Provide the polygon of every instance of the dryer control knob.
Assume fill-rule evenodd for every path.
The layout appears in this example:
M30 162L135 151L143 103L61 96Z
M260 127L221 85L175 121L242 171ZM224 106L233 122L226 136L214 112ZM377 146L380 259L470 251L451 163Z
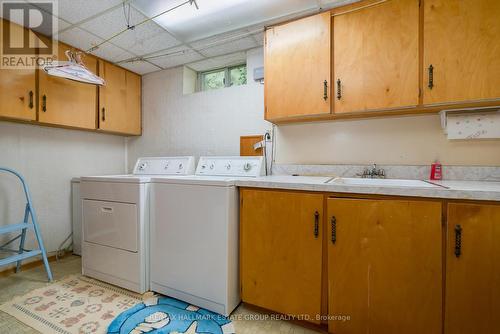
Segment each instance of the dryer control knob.
M250 171L252 167L253 166L249 163L245 163L243 167L244 171Z

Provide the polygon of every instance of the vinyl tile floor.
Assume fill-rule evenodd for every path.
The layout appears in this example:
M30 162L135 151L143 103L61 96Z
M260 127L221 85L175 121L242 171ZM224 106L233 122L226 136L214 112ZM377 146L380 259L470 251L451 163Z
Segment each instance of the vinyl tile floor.
M318 332L287 321L275 320L270 320L263 314L251 309L244 305L240 305L234 312L232 316L235 329L237 334L264 334L281 333L292 334L313 334ZM25 294L32 290L42 287L48 284L43 266L41 266L4 277L0 277L0 304L1 304L19 295ZM51 266L55 280L58 280L68 275L81 273L81 259L77 256L68 256L56 262L51 262ZM0 325L1 333L17 334L34 333L40 333L13 317L5 313L0 311Z

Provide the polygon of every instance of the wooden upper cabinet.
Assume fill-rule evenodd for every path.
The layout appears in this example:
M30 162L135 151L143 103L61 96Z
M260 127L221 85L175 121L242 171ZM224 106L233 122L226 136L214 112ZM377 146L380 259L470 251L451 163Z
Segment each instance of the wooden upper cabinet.
M240 222L240 264L242 300L247 303L285 314L309 316L309 321L318 323L317 316L321 310L322 237L323 194L243 189L241 193Z
M36 120L36 79L35 70L7 69L0 69L0 117L4 117L22 120ZM24 34L27 29L15 24L11 24L11 38L19 39L22 44ZM9 22L0 19L0 23L3 31ZM0 43L3 43L3 33L0 36Z
M500 1L496 0L424 0L424 104L433 104L451 102L486 100L500 98L500 49L499 45L500 27Z
M99 129L123 134L140 135L142 130L141 123L141 77L138 75L117 66L104 61L99 61L99 75L106 81L105 86L99 87Z
M296 118L329 114L331 110L330 83L331 71L331 17L329 12L320 14L266 29L265 37L265 119L270 120L283 120L289 118Z
M391 109L415 106L419 105L419 0L390 0L380 4L335 14L333 21L333 64L335 91L334 113L358 112L368 110Z
M81 83L63 78L48 75L43 70L39 70L39 105L38 120L43 123L82 128L87 129L96 129L97 99L97 87L94 85ZM83 61L86 67L95 74L97 71L97 58L90 55L83 55ZM58 44L58 61L64 61L68 60L65 54L66 50L74 50L74 48L60 42Z
M485 334L500 333L500 323L498 319L500 312L500 205L449 203L448 208L448 228L446 254L447 258L446 268L445 334Z
M329 323L329 332L356 334L360 333L383 334L391 333L420 334L442 334L442 226L441 201L383 200L329 198L327 205L328 245L328 268L329 314L332 318ZM349 321L335 320L332 316L351 316ZM476 333L474 330L462 333Z

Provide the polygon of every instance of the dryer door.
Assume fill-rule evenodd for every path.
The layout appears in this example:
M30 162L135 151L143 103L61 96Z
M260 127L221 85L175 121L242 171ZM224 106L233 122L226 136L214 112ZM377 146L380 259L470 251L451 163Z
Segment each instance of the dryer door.
M111 202L94 200L83 200L82 212L83 216L83 221L84 241L110 247L117 248L134 252L138 252L138 214L136 204Z

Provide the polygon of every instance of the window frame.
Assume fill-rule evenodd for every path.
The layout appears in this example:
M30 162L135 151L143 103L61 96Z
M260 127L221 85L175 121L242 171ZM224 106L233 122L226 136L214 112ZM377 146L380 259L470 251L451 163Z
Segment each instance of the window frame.
M235 86L231 82L231 78L230 74L232 69L238 68L244 66L248 75L248 70L247 63L240 63L240 64L223 67L211 70L198 72L198 87L199 91L206 91L215 90L220 88L213 89L206 89L204 77L207 75L224 71L224 76L223 80L224 86L221 88L225 88ZM247 81L242 85L246 85L248 82L248 76Z

